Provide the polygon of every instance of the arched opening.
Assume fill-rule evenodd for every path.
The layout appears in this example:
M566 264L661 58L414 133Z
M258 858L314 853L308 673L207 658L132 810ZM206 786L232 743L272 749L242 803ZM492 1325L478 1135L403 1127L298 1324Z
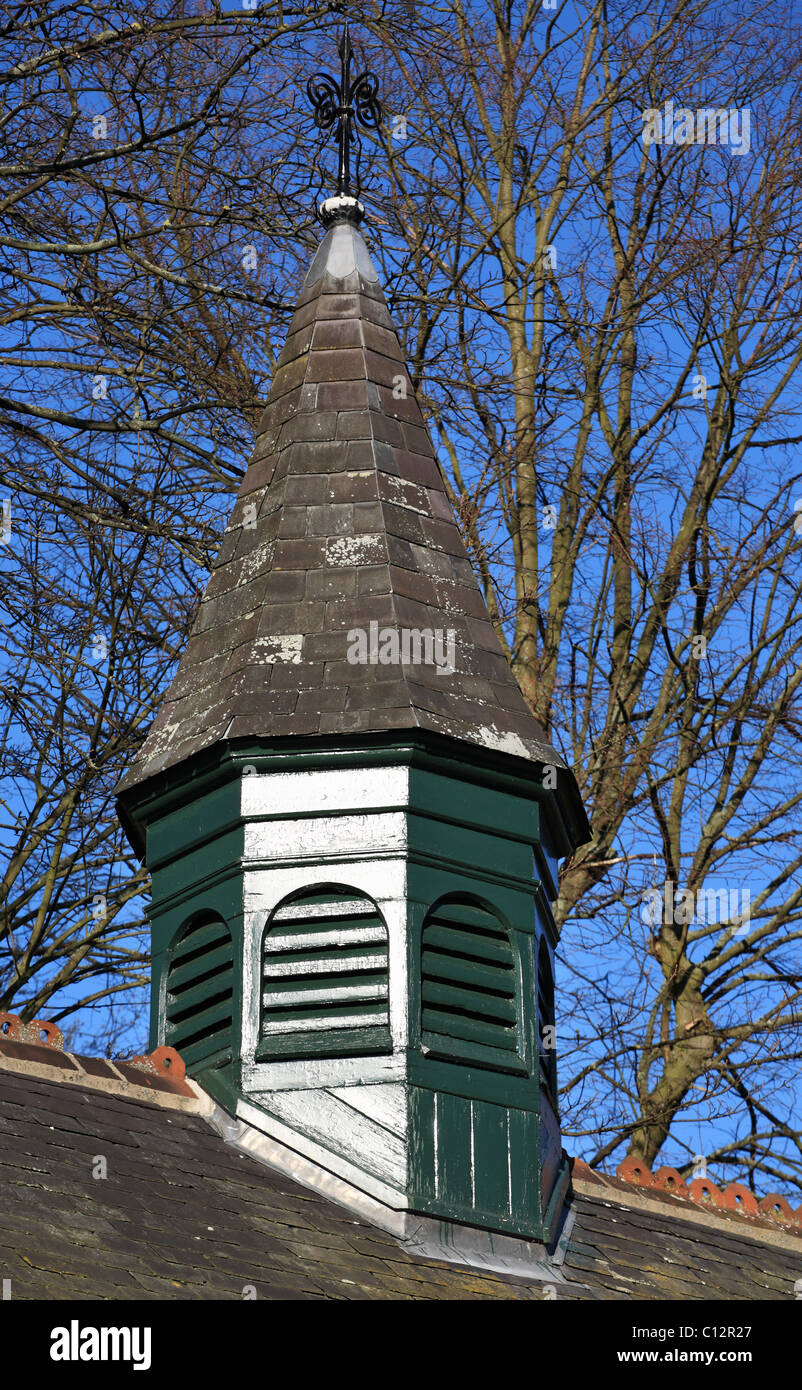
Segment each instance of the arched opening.
M233 945L230 930L220 917L207 913L192 919L180 929L171 950L166 984L165 1043L178 1051L188 1066L204 1061L220 1063L230 1060L232 1052L233 1016Z
M347 886L333 884L302 891L284 900L273 912L263 938L260 1034L257 1059L283 1058L338 1057L392 1051L389 1018L388 939L386 924L374 902L366 895Z
M462 1064L515 1072L521 1071L518 1018L519 976L515 952L508 929L493 910L468 896L455 895L444 898L429 911L423 926L421 949L421 1039L424 1050L432 1056Z

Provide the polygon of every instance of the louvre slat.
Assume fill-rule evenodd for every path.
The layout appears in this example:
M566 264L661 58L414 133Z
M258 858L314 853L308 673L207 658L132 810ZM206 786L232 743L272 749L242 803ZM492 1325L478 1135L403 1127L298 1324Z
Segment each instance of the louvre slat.
M514 1029L491 1023L482 1023L473 1018L469 1019L459 1015L430 1008L425 1012L425 1031L440 1034L444 1039L452 1036L469 1041L473 1040L491 1046L515 1051L517 1044Z
M230 1021L231 1011L231 995L227 992L224 996L205 1009L192 1011L187 1015L176 1016L169 1009L167 1016L168 1023L175 1031L176 1036L184 1034L193 1036L203 1031L210 1031Z
M422 986L423 1003L431 1003L439 1008L450 1008L459 1013L465 1013L473 1017L486 1018L488 1022L497 1020L504 1026L514 1025L516 1014L514 1002L497 996L479 992L471 988L460 988L425 979Z
M167 1018L183 1017L188 1011L202 1009L211 1001L223 994L231 996L233 985L232 971L227 970L209 978L204 978L192 987L188 986L178 992L168 994Z
M382 944L386 942L386 934L382 926L376 925L365 926L361 925L343 929L340 924L327 930L320 930L318 922L308 933L270 932L265 945L266 954L271 955L281 951L298 949L312 950L319 946L332 947L344 947L365 944Z
M438 904L431 916L431 921L456 926L459 930L478 928L497 936L503 936L504 932L495 918L486 910L473 904L452 902Z
M213 922L192 929L184 935L174 950L172 958L174 964L183 963L187 957L203 950L212 950L230 940L230 935L225 925L218 922Z
M223 1060L231 1060L231 1044L230 1031L227 1027L210 1034L203 1034L196 1040L181 1040L180 1055L189 1069L196 1063L214 1057L218 1063Z
M511 954L509 943L502 939L485 937L442 926L436 921L426 928L426 943L430 946L463 957L467 956L482 961L510 964Z
M176 993L185 985L196 980L199 975L209 975L231 967L233 959L233 948L230 941L217 949L205 953L196 960L192 960L188 964L172 968L169 977L169 988L172 993Z
M387 962L386 952L373 952L369 954L356 954L344 951L341 958L335 953L324 954L319 951L310 956L303 956L298 959L266 960L264 967L264 978L268 980L305 975L320 975L351 972L355 970L362 971L378 971L386 968Z
M496 1069L513 1074L524 1074L526 1069L515 1049L490 1046L480 1043L475 1040L466 1041L450 1036L441 1036L435 1033L424 1033L423 1038L424 1052L445 1060L463 1062L467 1065L477 1065L485 1068Z
M462 959L458 959L432 950L427 952L426 965L428 975L437 979L469 982L479 988L514 997L515 978L514 969L510 966L493 965L495 966L481 965Z
M365 980L337 987L328 986L315 988L306 987L302 988L293 987L284 991L270 991L262 995L265 1008L288 1008L308 1003L321 1005L346 1001L378 999L386 999L388 995L387 983L380 981L373 984Z
M375 908L369 900L345 899L339 901L335 899L329 899L324 902L313 902L305 899L301 905L295 904L276 910L272 921L279 923L311 923L319 919L328 919L339 922L349 917L365 918L375 916Z
M357 1011L353 1009L332 1010L323 1015L316 1011L299 1011L291 1016L282 1018L266 1017L261 1028L265 1036L282 1035L296 1031L323 1031L327 1029L357 1028L373 1026L384 1021L387 1012L382 1005L375 1008L366 1007Z

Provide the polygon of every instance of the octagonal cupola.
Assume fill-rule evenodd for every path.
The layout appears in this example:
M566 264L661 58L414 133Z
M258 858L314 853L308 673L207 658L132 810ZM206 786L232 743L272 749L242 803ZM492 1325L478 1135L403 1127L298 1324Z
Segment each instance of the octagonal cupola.
M588 827L574 777L533 718L504 655L467 556L367 243L358 199L344 189L323 208L328 225L300 293L246 473L174 680L119 794L120 816L152 874L152 1046L170 1043L221 1109L326 1182L395 1214L417 1215L548 1242L559 1228L568 1178L558 1119L553 990L558 862L588 838Z

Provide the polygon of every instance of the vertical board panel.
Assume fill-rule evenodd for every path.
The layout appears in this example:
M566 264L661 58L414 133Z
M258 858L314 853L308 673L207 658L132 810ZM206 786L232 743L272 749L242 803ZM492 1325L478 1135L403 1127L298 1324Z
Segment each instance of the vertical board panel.
M410 1169L409 1180L412 1193L427 1201L435 1197L435 1117L434 1112L435 1092L412 1085L409 1089L409 1165Z
M477 1208L484 1212L504 1215L509 1213L508 1130L508 1111L506 1107L478 1101L473 1101L474 1164L475 1198Z
M437 1095L438 1120L437 1136L438 1201L463 1206L472 1206L471 1151L471 1133L470 1100L442 1092Z
M512 1188L511 1195L513 1215L517 1216L532 1229L537 1229L540 1216L539 1131L539 1121L536 1112L512 1110L510 1114L510 1135Z

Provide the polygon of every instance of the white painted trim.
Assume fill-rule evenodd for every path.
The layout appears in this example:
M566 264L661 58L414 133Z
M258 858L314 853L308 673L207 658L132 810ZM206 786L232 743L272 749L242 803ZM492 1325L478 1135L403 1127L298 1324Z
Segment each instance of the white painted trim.
M406 1057L386 1055L377 1057L308 1059L303 1061L286 1061L243 1064L242 1077L243 1088L250 1093L289 1089L326 1088L400 1081L406 1080Z
M352 855L356 846L359 859L381 856L406 854L408 842L407 811L402 809L388 812L351 813L333 816L305 816L301 819L246 820L244 828L243 866L246 870L252 862L283 865L292 860L300 866Z
M240 1099L237 1104L237 1118L270 1139L275 1140L287 1151L311 1162L316 1168L331 1177L343 1179L349 1187L378 1201L391 1210L403 1210L406 1205L406 1197L404 1193L366 1174L349 1162L261 1111L258 1107ZM306 1185L318 1186L307 1181Z
M341 856L335 855L309 866L245 867L243 877L244 923L242 1048L243 1063L243 1088L252 1091L297 1084L299 1069L305 1076L316 1063L281 1062L256 1063L254 1059L260 1033L261 943L266 924L277 907L291 894L337 883L375 901L388 929L388 955L390 1028L394 1052L407 1046L408 1028L407 919L407 866L405 856L395 856L380 863L367 859L344 862ZM344 1084L351 1080L373 1079L382 1073L382 1080L402 1075L400 1071L385 1072L387 1058L336 1059L344 1066L320 1073L320 1085ZM300 827L310 822L297 822Z
M406 808L409 803L409 766L399 765L376 768L326 769L255 773L243 776L241 780L241 813L244 818L314 816Z

